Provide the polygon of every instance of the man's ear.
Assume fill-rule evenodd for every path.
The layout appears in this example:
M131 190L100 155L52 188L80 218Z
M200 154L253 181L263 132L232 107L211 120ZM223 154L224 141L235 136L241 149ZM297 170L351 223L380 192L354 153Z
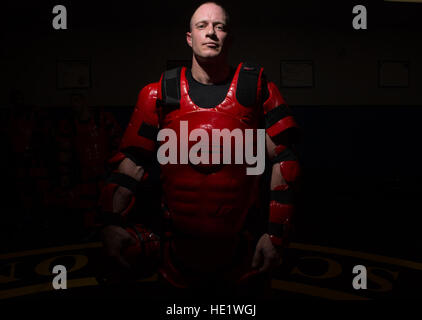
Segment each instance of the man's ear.
M191 32L186 32L186 40L189 46L192 47L192 41Z

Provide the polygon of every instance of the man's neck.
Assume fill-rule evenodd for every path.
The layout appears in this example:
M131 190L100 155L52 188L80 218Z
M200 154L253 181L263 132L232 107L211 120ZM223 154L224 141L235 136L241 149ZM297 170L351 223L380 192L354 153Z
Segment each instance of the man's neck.
M206 85L210 85L220 83L226 80L230 73L230 66L224 61L219 61L199 62L193 55L191 72L194 79L199 82Z

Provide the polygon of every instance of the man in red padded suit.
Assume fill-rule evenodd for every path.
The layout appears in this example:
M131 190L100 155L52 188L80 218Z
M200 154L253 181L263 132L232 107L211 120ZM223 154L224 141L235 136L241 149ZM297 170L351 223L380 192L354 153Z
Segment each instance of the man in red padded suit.
M116 167L103 190L100 201L103 222L102 235L104 247L109 257L127 271L133 268L132 260L138 253L148 261L160 258L159 273L161 281L175 288L217 288L217 293L242 291L248 289L255 290L256 283L262 284L261 289L269 287L269 274L280 264L282 248L286 246L287 234L293 210L292 191L299 174L299 166L289 141L290 134L297 126L276 85L266 80L261 67L245 63L232 68L228 65L227 58L231 38L229 16L222 6L214 2L206 2L197 8L190 20L190 31L186 33L187 42L193 52L191 69L183 67L164 72L159 81L148 85L141 90L136 106L122 140L119 151L110 161ZM157 156L157 144L158 133L161 129L172 129L178 134L177 146L182 145L182 121L187 122L189 133L196 129L204 129L210 136L213 129L243 130L265 127L264 147L268 158L272 162L270 188L268 229L254 241L245 228L246 218L259 203L259 181L262 175L247 175L245 164L182 163L181 158L186 157L178 150L178 163L161 164L161 179L163 192L162 209L169 228L159 241L156 235L140 226L132 229L125 224L135 201L136 187L148 180L148 163ZM254 142L255 153L260 144Z

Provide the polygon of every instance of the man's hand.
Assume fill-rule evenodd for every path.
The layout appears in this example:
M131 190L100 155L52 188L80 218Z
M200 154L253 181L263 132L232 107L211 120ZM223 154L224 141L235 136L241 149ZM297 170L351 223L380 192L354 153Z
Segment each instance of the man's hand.
M279 251L275 248L270 239L269 235L266 233L261 236L258 242L256 248L252 263L252 268L258 269L258 272L269 272L273 270L281 264L281 256Z
M123 249L132 245L136 244L136 240L130 235L130 233L120 226L110 225L111 226L104 227L101 233L104 247L107 257L115 264L119 267L124 270L129 271L131 268L130 264L123 258L122 253Z

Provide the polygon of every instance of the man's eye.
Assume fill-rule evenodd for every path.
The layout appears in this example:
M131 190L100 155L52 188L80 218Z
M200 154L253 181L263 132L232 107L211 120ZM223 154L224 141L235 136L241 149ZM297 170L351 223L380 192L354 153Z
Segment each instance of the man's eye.
M216 29L224 31L225 30L224 26L220 25L216 27L218 28Z

